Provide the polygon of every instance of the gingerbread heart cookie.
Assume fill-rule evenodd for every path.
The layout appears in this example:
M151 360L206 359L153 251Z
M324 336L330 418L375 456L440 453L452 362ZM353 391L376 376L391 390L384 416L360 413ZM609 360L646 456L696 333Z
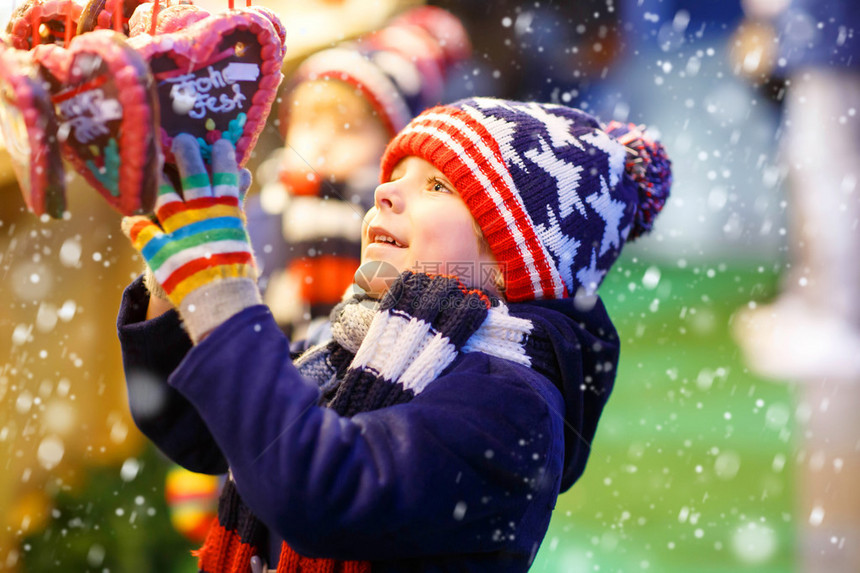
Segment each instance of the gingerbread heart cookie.
M27 207L37 215L46 214L54 218L61 218L66 207L64 169L57 141L57 124L47 87L32 64L28 53L0 45L0 130Z
M286 42L287 31L283 23L274 11L268 8L260 6L251 6L245 9L247 10L256 12L268 19L271 23L280 41L281 48L282 48L280 57L282 61L285 56L287 51Z
M156 21L154 31L152 24L154 4L150 2L141 5L136 9L129 22L129 36L135 36L143 34L162 34L175 32L184 29L197 22L209 16L209 12L197 6L180 2L184 0L173 0L161 3L156 14Z
M98 29L112 29L130 36L130 19L138 7L142 5L152 5L152 0L91 0L86 4L79 20L77 31L78 35ZM117 23L115 12L121 11L121 19ZM163 5L166 2L159 2Z
M7 26L6 31L13 47L22 50L29 50L40 44L53 44L64 45L66 39L74 36L84 6L82 0L27 0L14 11Z
M77 37L72 41L68 50L52 46L35 51L34 56L42 65L51 86L52 99L59 124L58 135L64 156L87 181L119 212L126 215L151 211L154 203L161 167L157 136L159 121L154 81L142 57L129 46L122 35L108 30L97 30Z
M142 35L131 38L128 42L137 49L148 63L157 83L161 120L161 143L166 163L174 162L170 151L173 138L180 133L189 133L197 138L205 159L209 159L212 144L219 139L226 138L235 144L238 163L244 165L265 123L282 77L283 43L269 18L254 10L234 10L208 17L179 32L154 36Z

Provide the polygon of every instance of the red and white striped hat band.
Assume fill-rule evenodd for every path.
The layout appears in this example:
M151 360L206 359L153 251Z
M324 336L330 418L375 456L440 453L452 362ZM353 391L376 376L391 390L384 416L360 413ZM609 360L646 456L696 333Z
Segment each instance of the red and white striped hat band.
M638 199L636 189L623 179L627 149L602 131L596 119L577 109L546 104L510 102L489 98L474 98L426 110L406 126L390 143L382 159L381 176L385 182L398 162L408 156L422 157L442 171L457 190L481 229L504 275L506 297L510 302L571 296L580 289L593 294L618 255L631 226Z
M392 135L405 126L413 115L400 93L401 88L394 83L377 65L355 50L344 48L333 48L318 52L305 60L297 71L295 81L318 80L337 80L355 87L370 104ZM400 72L405 78L410 72L409 65L405 65ZM420 78L405 80L409 83L420 82ZM416 74L413 66L411 73Z

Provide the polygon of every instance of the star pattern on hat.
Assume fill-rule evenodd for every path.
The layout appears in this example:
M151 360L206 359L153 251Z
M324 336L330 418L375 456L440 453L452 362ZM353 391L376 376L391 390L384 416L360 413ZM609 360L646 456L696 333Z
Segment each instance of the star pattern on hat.
M607 154L608 158L610 186L614 187L618 182L625 167L627 152L627 148L603 131L595 131L582 136L583 140L603 151Z
M586 198L586 202L591 206L606 223L601 243L599 256L603 256L612 246L619 250L621 246L621 238L619 229L626 207L622 201L617 201L612 199L605 179L602 175L600 178L600 191L591 195Z
M575 257L581 244L579 240L562 232L557 219L551 207L547 204L548 225L540 224L535 225L536 231L542 242L558 260L559 274L569 291L575 283L572 270Z
M622 238L626 241L633 227L633 220L631 219L629 224L624 227L620 232Z
M650 179L637 182L626 172L628 158L640 152L652 154L650 148L623 145L616 139L626 126L604 128L598 119L581 110L553 104L524 103L488 98L471 98L427 110L391 142L382 163L386 178L397 161L410 154L423 157L458 181L471 213L481 215L493 207L502 221L480 216L480 223L500 264L506 265L510 300L520 301L575 296L579 292L595 292L630 236L648 230L645 219L661 207L660 196L655 199L654 209L635 219L643 194L641 185L651 185ZM669 163L661 147L652 153L662 161L653 171L656 180L667 188L670 176Z
M506 120L499 116L488 117L475 107L464 104L462 109L478 122L489 127L498 144L503 158L514 163L524 171L529 172L519 153L514 149L513 144L514 135L518 126L516 122ZM482 109L494 109L499 107L513 111L508 105L500 101L478 98L473 101Z
M566 218L572 213L574 206L583 217L587 218L587 213L578 191L580 176L583 168L563 160L549 147L543 138L539 136L540 151L533 149L528 150L523 154L557 181L557 191L560 203L560 214L562 219Z
M526 113L532 117L543 123L549 135L554 148L559 148L568 145L574 145L581 150L585 149L581 142L572 134L572 128L574 123L572 119L553 114L547 112L545 108L539 104L532 102L522 106L516 106L517 110Z
M585 291L589 295L594 293L600 284L606 272L607 271L597 268L597 258L596 249L592 249L590 265L582 268L578 271L576 276Z

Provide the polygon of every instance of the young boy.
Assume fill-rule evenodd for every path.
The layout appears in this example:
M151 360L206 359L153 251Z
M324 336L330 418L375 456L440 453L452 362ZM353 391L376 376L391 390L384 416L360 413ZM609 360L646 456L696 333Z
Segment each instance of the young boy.
M151 300L140 278L126 290L118 321L133 413L140 428L171 458L196 472L231 472L220 501L219 516L198 556L201 571L245 571L264 560L276 571L526 571L536 555L559 493L569 488L583 472L597 424L615 376L620 341L595 291L626 241L646 231L667 197L671 178L665 151L631 126L610 125L608 133L589 115L568 107L477 98L429 109L410 123L390 143L383 157L381 183L363 227L362 262L393 267L401 275L393 281L364 281L365 293L347 297L332 313L332 340L307 349L288 344L256 290L252 255L244 231L236 166L228 143L214 145L212 185L192 140L178 137L174 149L182 174L184 199L167 185L157 205L158 224L140 216L124 220L123 229L142 254L170 302ZM144 320L173 305L177 310Z

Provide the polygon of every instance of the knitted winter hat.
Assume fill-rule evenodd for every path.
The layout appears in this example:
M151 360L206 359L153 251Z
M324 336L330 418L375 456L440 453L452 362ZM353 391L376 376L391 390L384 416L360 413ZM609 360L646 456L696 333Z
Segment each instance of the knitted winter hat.
M654 216L663 208L671 186L671 166L662 144L648 139L637 126L611 123L604 129L595 118L583 111L559 105L515 102L489 98L474 98L432 108L419 115L390 142L382 159L381 179L386 182L396 164L406 156L419 156L439 168L457 189L481 229L504 275L506 296L509 301L558 298L595 291L618 256L624 243L650 230Z
M370 104L392 136L405 126L411 118L427 107L438 103L444 88L447 67L471 54L465 30L457 18L442 9L434 9L431 13L420 7L415 14L407 12L395 23L363 38L357 42L318 52L305 60L291 78L292 87L309 80L341 81L353 86ZM435 35L439 23L444 21L448 26L443 36Z

